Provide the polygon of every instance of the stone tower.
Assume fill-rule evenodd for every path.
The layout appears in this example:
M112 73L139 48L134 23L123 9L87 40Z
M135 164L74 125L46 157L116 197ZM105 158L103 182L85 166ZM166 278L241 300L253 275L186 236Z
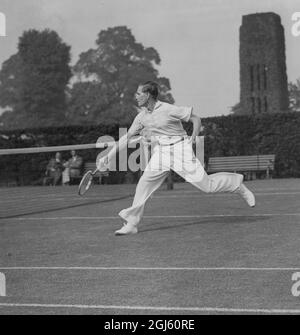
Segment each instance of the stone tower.
M281 23L280 16L274 13L258 13L242 16L242 24L240 28L240 97L241 113L246 114L274 113L279 112L286 111L289 105L286 68L284 29Z

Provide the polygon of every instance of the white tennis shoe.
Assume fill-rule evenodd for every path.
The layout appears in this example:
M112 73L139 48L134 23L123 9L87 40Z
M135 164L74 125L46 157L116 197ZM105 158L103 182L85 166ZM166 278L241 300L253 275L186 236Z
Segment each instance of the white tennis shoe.
M237 189L235 192L239 194L247 203L250 207L254 207L255 205L255 197L253 193L242 183Z
M138 232L138 230L136 226L132 224L128 223L123 223L123 227L120 229L116 231L115 230L115 235L118 236L133 234L139 233Z

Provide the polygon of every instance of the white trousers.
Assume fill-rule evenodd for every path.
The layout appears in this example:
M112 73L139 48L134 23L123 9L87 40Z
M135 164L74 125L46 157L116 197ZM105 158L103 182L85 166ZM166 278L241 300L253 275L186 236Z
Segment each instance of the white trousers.
M173 170L187 181L205 193L228 192L234 192L241 184L243 180L243 175L234 173L218 173L207 175L200 161L195 157L191 143L188 138L172 146L164 145L156 145L153 151L152 157L147 165L143 174L138 182L132 206L119 212L119 216L127 222L135 225L139 224L143 216L145 203L155 190L159 188L167 176L169 171Z

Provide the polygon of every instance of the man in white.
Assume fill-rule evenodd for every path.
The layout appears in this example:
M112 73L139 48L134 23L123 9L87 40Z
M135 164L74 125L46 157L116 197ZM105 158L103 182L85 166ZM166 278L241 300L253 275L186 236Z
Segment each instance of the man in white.
M243 183L243 175L234 173L218 173L207 175L199 160L195 156L192 147L200 131L201 125L201 121L199 117L193 113L192 107L180 107L163 102L158 100L159 89L157 83L149 81L139 86L136 93L136 99L138 106L143 109L136 117L131 126L126 136L120 139L118 144L100 164L107 166L114 155L125 146L130 138L137 134L142 134L146 135L148 141L155 141L153 153L151 158L145 169L145 170L138 183L132 206L119 212L120 217L125 220L123 227L115 232L116 235L136 234L139 231L137 227L141 220L143 215L145 203L152 193L159 188L167 176L171 168L186 180L205 193L228 192L239 194L247 203L251 207L255 207L255 198L253 194ZM189 121L193 123L193 131L192 135L189 139L182 125L182 121L187 122Z

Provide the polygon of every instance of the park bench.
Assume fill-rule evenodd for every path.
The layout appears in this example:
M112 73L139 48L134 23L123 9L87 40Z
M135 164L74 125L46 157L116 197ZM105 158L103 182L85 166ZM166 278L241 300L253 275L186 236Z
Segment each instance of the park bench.
M234 172L236 173L241 172L241 173L245 172L247 179L256 179L256 173L260 171L266 171L266 178L270 178L270 171L274 170L274 165L275 157L274 153L269 155L263 155L241 156L215 157L210 157L209 159L207 171L208 173L225 172Z

